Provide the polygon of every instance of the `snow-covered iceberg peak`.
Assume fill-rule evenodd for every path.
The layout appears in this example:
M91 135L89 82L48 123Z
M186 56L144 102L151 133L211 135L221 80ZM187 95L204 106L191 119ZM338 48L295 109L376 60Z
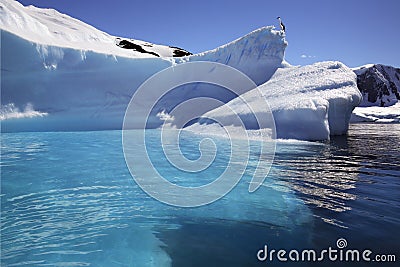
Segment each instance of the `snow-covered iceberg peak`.
M258 85L268 81L278 68L287 65L284 60L285 50L288 44L283 33L279 31L275 30L273 26L266 26L258 29L236 40L213 50L191 56L189 60L194 61L202 60L207 61L213 61L231 66L245 73Z
M113 43L111 36L103 32L98 30L91 26L69 16L61 13L53 9L48 9L38 8L34 6L24 6L18 2L13 0L4 0L0 5L0 22L1 28L25 39L35 43L41 44L72 48L80 48L84 45L88 47L95 46L106 43Z
M263 107L266 99L273 114L278 138L289 138L307 140L326 140L331 135L341 135L347 132L350 116L353 110L362 99L356 83L356 76L353 71L340 62L320 62L312 65L279 69L269 81L242 95L241 99L235 99L226 104L203 115L204 118L213 118L223 125L235 125L231 120L230 110L240 111L239 116L244 119L246 128L253 130L258 124L249 120L253 111L260 117L268 111L256 107ZM209 123L207 119L200 119L199 124ZM209 127L198 127L194 125L191 129L206 129ZM265 99L260 99L259 92L263 95ZM251 111L247 106L254 107Z

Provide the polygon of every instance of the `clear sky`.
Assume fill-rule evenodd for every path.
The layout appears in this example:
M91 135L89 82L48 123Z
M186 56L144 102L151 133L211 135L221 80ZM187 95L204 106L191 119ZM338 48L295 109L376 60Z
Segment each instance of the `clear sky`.
M155 43L178 46L195 53L215 48L262 26L271 25L278 27L277 16L281 16L286 26L286 38L289 44L286 50L286 60L293 65L302 65L325 60L339 60L351 67L372 63L380 63L400 67L400 0L284 0L280 1L258 0L211 0L194 1L184 0L155 1L151 0L75 0L17 0L25 5L32 4L39 7L50 7L74 17L110 34L144 40Z

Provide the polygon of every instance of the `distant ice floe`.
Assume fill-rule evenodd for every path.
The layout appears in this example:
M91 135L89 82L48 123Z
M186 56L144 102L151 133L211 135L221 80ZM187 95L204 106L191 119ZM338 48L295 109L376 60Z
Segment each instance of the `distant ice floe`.
M388 123L400 123L400 101L394 105L387 107L379 107L375 106L369 107L357 107L355 108L351 117L351 123L361 122L365 122Z

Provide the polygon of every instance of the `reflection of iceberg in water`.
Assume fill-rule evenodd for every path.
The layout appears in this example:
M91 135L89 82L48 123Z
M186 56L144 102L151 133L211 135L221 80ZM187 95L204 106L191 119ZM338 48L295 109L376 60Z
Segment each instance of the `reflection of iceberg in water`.
M355 199L353 195L344 191L354 188L354 184L357 179L357 172L359 168L357 164L346 161L346 157L341 158L330 146L320 145L314 145L314 151L312 152L305 150L304 153L295 153L285 149L282 154L275 157L275 163L281 165L290 164L284 172L288 174L293 189L304 194L308 199L305 201L320 207L340 212L350 209L343 200ZM297 152L302 149L296 146ZM326 156L321 157L322 153Z
M354 223L344 216L337 213L350 212L352 216L361 216L360 220L388 217L388 224L392 223L394 211L392 207L396 207L396 198L391 192L400 174L400 169L398 165L398 144L400 140L398 125L370 125L352 124L347 136L335 136L327 143L288 142L284 141L278 143L277 150L274 161L274 167L271 171L271 177L279 177L287 186L296 191L299 197L313 209L316 217L320 217L325 222L338 226L348 228ZM385 207L383 203L392 203L391 208ZM373 208L382 202L382 209ZM387 195L382 191L388 190ZM386 184L389 184L391 188L387 188ZM369 204L370 208L366 208Z
M330 210L336 212L342 212L352 209L348 204L348 200L353 200L357 197L350 191L356 186L360 166L359 163L352 161L345 152L348 146L346 137L342 136L332 137L329 145L314 143L287 143L283 142L278 144L276 153L274 163L278 168L272 170L271 176L277 176L287 183L289 187L296 191L299 195L306 203L319 208ZM338 225L342 224L331 218L321 218L326 222Z

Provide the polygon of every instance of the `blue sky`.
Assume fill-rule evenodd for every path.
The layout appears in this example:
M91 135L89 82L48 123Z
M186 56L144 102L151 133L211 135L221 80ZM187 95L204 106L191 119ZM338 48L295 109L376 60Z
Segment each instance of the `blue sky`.
M114 35L134 38L156 43L178 46L195 53L211 49L231 41L261 26L272 25L278 27L277 16L281 16L286 26L286 38L289 44L286 50L286 60L293 65L302 65L325 60L339 60L352 67L370 63L380 63L400 67L400 1L396 0L294 0L274 1L262 0L233 1L205 0L201 1L177 0L161 1L143 0L139 1L119 0L84 0L80 1L62 0L17 0L25 5L32 4L39 7L51 7L94 26L99 29Z

